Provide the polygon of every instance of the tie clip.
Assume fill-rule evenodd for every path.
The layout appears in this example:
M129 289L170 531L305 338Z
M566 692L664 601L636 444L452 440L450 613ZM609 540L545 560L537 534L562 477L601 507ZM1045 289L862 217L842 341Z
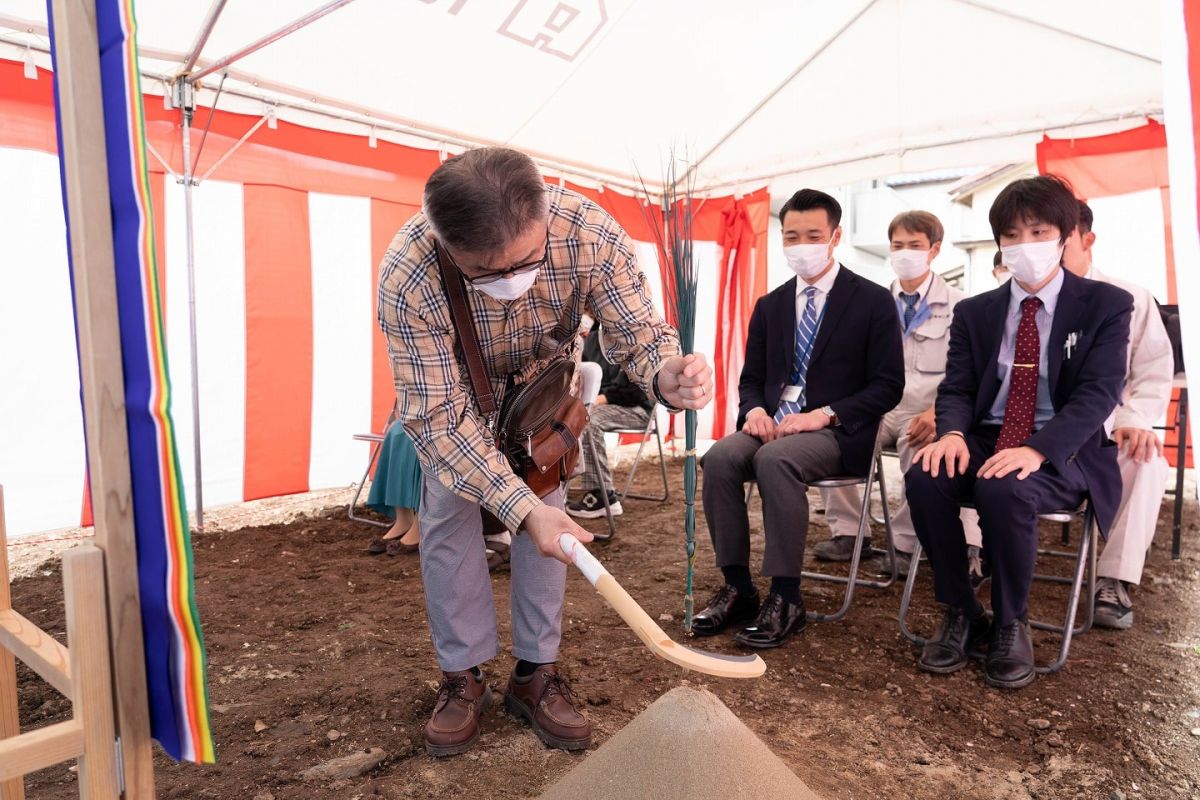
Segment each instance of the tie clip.
M1035 367L1039 365L1032 363L1023 364L1021 363L1014 363L1012 367Z

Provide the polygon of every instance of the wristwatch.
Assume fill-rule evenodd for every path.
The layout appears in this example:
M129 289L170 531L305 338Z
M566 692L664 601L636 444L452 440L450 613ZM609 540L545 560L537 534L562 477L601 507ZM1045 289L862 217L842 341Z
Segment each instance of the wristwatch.
M828 404L820 408L820 411L829 417L831 427L839 425L839 421L836 413Z

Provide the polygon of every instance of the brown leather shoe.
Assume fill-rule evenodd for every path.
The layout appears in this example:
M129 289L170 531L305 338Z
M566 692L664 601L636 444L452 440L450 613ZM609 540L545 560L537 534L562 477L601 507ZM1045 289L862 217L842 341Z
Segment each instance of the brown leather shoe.
M575 697L565 676L561 674L555 664L545 664L536 668L532 675L524 678L518 677L514 667L504 699L505 707L513 714L529 721L536 735L547 746L570 751L589 748L591 741L591 723L575 708Z
M479 738L479 722L482 715L492 704L492 694L481 674L479 678L468 671L444 672L432 717L425 727L425 746L429 755L437 757L461 754L470 749Z

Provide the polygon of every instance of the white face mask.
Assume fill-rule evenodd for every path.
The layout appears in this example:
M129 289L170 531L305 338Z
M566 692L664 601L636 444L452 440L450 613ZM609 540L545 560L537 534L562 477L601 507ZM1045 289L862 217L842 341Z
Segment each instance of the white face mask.
M899 279L904 280L912 280L923 275L928 269L928 251L912 250L907 249L891 252L889 256L889 264Z
M527 272L516 274L483 284L474 284L475 289L499 301L510 301L515 300L527 293L536 281L541 269L535 269Z
M1044 280L1060 262L1063 254L1063 246L1056 240L1037 242L1031 242L1001 247L1003 265L1008 267L1012 277L1024 284L1035 285Z
M831 260L828 243L819 243L817 244L800 244L783 247L783 252L790 268L801 278L807 280L813 278L823 272Z

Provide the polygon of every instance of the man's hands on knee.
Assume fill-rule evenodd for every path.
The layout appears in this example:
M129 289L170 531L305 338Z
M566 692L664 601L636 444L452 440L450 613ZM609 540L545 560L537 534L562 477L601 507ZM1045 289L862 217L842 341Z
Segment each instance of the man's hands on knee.
M562 510L543 503L539 505L524 518L522 525L524 532L532 538L540 554L547 557L555 558L567 564L571 563L559 545L559 536L563 533L570 533L584 543L592 541L593 535L580 526Z
M753 409L746 418L742 428L744 432L756 437L765 444L776 439L778 435L777 426L772 416L761 409Z
M778 435L782 437L794 434L822 430L830 425L830 417L819 409L809 412L786 415L778 427Z
M1113 437L1120 450L1126 453L1129 458L1138 463L1148 463L1155 458L1163 456L1163 444L1153 430L1126 427L1116 429L1113 433Z
M970 454L965 440L960 434L946 434L942 438L918 451L914 457L914 461L920 462L922 470L936 478L944 467L947 476L952 478L965 472L969 464Z
M1045 457L1037 450L1028 446L1019 446L998 451L987 460L980 468L977 476L982 479L1001 478L1016 471L1018 480L1023 480L1031 474L1037 472L1045 461Z

